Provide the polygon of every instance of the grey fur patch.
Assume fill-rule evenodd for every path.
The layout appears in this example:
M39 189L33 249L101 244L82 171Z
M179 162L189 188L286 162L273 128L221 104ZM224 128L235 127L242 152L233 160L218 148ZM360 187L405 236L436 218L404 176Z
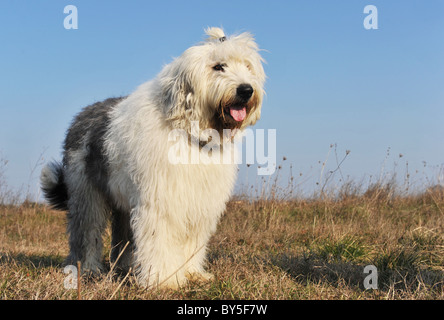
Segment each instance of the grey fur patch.
M108 183L109 179L109 164L104 147L105 137L110 125L110 113L117 104L126 97L110 98L85 107L74 119L67 133L64 144L63 165L66 176L64 183L67 193L67 226L69 235L70 253L66 261L67 265L82 261L82 269L94 272L102 270L101 258L102 246L102 233L111 214L112 222L112 261L117 263L117 269L124 270L128 269L132 259L133 237L130 226L129 212L125 212L118 208L109 193ZM55 179L51 170L46 176L47 185L55 185L48 183ZM129 245L125 248L127 241Z
M85 167L85 173L91 184L104 194L108 198L108 162L104 150L104 137L108 129L109 121L109 113L115 105L124 99L124 97L117 98L111 98L93 104L84 108L75 118L67 133L64 145L64 165L68 164L69 153L74 152L86 146Z

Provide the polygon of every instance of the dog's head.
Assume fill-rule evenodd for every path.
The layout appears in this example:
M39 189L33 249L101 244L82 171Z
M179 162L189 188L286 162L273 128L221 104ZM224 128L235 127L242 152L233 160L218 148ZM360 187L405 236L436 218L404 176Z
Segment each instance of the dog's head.
M172 122L174 127L188 130L191 121L198 121L200 129L212 128L220 132L224 129L241 129L254 124L260 117L261 108L264 91L265 73L262 65L263 60L259 53L259 49L251 34L245 33L227 37L221 28L210 28L206 30L207 38L204 42L188 49L179 57L164 68L158 78L161 84L166 116Z

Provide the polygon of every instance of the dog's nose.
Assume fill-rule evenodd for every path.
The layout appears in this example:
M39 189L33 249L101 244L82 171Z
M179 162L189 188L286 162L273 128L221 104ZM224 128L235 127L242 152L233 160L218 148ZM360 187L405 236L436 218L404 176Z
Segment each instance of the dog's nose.
M236 93L238 97L244 101L248 101L251 97L254 91L253 87L251 85L247 84L242 84L238 86L237 91Z

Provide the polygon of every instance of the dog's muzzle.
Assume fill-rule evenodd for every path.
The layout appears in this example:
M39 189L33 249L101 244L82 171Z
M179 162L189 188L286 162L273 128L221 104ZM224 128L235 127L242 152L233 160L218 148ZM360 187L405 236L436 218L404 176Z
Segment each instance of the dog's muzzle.
M248 84L242 84L237 87L236 92L236 96L235 103L229 105L224 108L224 112L227 117L229 117L236 122L242 122L246 118L248 110L247 111L248 102L251 98L254 92L254 90L252 86Z

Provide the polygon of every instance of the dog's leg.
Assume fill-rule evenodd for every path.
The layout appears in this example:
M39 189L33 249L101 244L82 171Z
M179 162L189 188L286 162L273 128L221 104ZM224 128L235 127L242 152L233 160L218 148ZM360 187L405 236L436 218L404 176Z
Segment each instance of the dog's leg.
M103 270L102 263L102 234L105 228L108 214L108 209L106 203L101 195L92 187L86 183L79 183L79 178L76 185L71 184L70 197L68 202L67 227L69 239L70 252L65 264L77 265L80 260L82 270L93 273L98 273Z
M184 252L186 252L188 262L186 268L186 274L187 278L193 281L204 281L202 282L210 281L214 279L214 275L206 271L205 270L207 248L207 244L209 240L210 232L203 232L202 230L209 230L204 227L200 230L195 230L193 233L193 237L191 237L184 243L183 248Z
M132 232L130 226L130 220L129 213L116 209L112 213L112 238L111 261L111 265L115 264L117 270L123 272L127 272L132 262L133 240Z
M214 280L214 275L204 270L206 259L206 248L202 246L200 250L195 252L190 259L187 269L186 275L189 280L194 281L206 282Z
M175 289L179 287L187 282L185 253L183 251L181 231L176 229L177 225L168 220L165 215L154 209L147 206L142 206L134 209L131 214L131 226L134 238L134 264L139 283L143 286L148 287L165 287Z

